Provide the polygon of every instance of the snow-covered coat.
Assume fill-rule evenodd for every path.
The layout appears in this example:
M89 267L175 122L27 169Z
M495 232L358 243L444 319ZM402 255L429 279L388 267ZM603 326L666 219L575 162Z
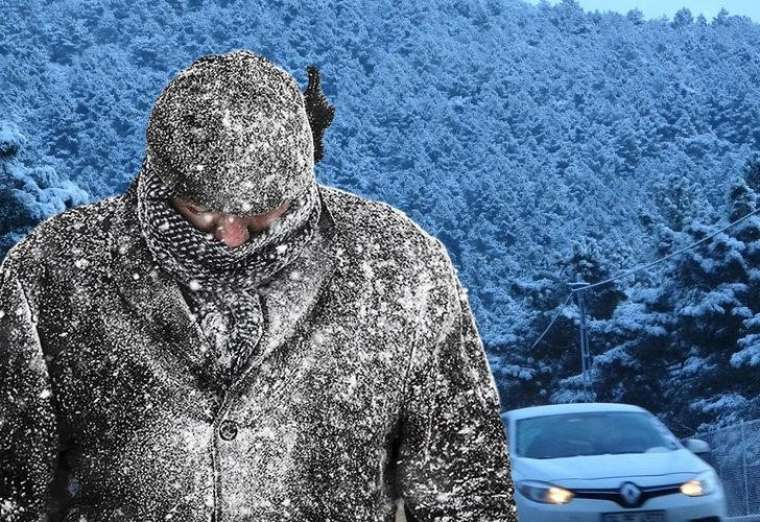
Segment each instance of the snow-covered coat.
M72 209L46 220L10 251L1 268L0 293L0 509L2 521L52 520L81 521L392 521L395 498L404 498L410 521L516 521L498 396L467 298L444 246L396 209L332 187L319 185L323 211L318 237L303 255L260 290L267 323L261 347L225 397L218 396L206 380L203 353L209 349L176 284L153 263L138 226L134 183L126 193Z

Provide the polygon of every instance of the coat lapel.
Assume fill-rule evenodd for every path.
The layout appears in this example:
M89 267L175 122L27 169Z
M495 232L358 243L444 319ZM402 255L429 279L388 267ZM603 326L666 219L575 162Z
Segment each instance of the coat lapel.
M336 243L337 231L333 216L323 200L321 217L318 232L303 255L284 268L269 282L260 289L266 321L264 332L256 355L251 362L255 367L293 335L301 322L308 319L318 302L320 296L334 274L337 265L336 256Z
M125 204L121 209L111 235L112 273L116 289L133 314L143 321L166 342L172 352L193 367L198 368L202 366L209 347L185 300L177 283L166 273L155 265L142 235L136 215L136 198L131 188L125 196Z
M148 247L143 239L136 213L136 193L134 182L124 197L125 203L116 219L111 237L112 266L110 272L118 292L135 314L157 330L175 355L184 361L194 372L211 370L207 357L210 347L189 308L178 285L170 275L154 265ZM260 290L265 318L265 329L255 354L244 366L242 377L269 356L291 336L301 321L305 320L314 308L322 291L333 276L337 265L335 257L336 252L337 228L332 214L321 196L322 212L318 233L302 255L282 270Z

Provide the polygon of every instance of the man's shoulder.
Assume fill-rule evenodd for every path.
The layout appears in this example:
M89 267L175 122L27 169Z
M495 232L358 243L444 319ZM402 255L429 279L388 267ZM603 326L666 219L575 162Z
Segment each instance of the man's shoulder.
M386 247L401 247L430 250L439 250L442 246L441 242L425 230L402 210L382 201L370 199L361 195L331 186L320 185L320 189L327 206L334 218L341 234L353 241L374 243Z
M370 199L342 189L320 185L321 193L336 223L341 240L344 256L356 262L368 262L381 265L396 264L405 268L405 272L425 272L436 279L451 269L451 261L447 250L441 241L426 231L403 211L385 202Z
M65 266L75 263L87 263L107 253L112 222L123 202L123 195L116 195L90 203L71 208L47 218L38 224L22 239L9 250L4 261L17 265L23 272L38 267L54 265Z
M347 268L344 275L355 284L350 288L361 288L368 279L380 284L370 286L386 298L405 303L421 318L429 316L431 323L440 326L454 317L459 298L457 271L445 246L441 241L421 228L416 222L401 210L381 201L371 200L347 191L330 187L321 187L326 204L332 213L341 237L338 256L340 264ZM364 294L357 299L368 299Z

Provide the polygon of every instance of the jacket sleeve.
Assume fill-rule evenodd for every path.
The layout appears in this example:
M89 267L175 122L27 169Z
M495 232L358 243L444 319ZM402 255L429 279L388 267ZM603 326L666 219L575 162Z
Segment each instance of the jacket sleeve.
M57 429L51 398L51 391L46 361L43 356L32 312L18 277L7 261L0 265L0 519L4 522L19 522L47 520L48 491L54 476L54 469L57 453Z
M443 257L449 282L442 303L431 305L438 317L433 324L441 326L433 342L421 343L415 347L409 369L401 421L401 435L397 464L398 483L408 522L459 521L507 522L517 520L506 440L500 415L500 399L465 291L447 254Z

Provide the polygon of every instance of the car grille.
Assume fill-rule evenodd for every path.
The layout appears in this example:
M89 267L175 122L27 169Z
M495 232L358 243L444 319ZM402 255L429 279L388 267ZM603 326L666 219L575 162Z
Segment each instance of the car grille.
M618 489L572 489L575 498L591 499L612 501L625 508L638 508L644 505L650 499L657 497L680 493L680 484L676 485L671 485L648 487L639 487L641 494L637 502L633 503L628 503L623 497Z

